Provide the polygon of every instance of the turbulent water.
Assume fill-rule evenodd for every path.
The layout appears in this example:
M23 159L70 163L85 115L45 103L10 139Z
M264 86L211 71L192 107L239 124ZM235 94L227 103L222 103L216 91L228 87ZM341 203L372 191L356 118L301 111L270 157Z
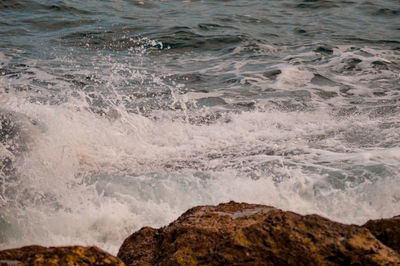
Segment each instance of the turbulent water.
M362 223L371 218L389 217L400 213L400 5L398 0L370 1L287 0L283 1L139 1L133 0L89 1L0 0L0 248L10 248L33 243L45 245L92 244L116 253L124 238L141 226L165 226L193 205L214 204L231 200L266 204L301 213L316 213L342 222Z

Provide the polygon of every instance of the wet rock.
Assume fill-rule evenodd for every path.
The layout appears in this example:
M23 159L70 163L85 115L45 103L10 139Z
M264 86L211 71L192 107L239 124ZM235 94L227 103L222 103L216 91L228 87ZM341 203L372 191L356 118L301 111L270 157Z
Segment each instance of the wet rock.
M35 245L0 251L0 265L124 265L119 259L96 247L69 246L67 247L46 247Z
M282 211L273 207L262 205L230 202L216 206L201 206L190 209L175 221L166 227L155 229L146 227L128 237L119 250L118 257L128 265L396 265L400 264L400 258L398 254L378 241L366 228L354 225L346 225L334 222L317 215L308 215L304 216L291 212Z
M388 219L370 220L362 226L367 228L374 236L384 244L389 247L396 251L400 254L400 216L396 216Z

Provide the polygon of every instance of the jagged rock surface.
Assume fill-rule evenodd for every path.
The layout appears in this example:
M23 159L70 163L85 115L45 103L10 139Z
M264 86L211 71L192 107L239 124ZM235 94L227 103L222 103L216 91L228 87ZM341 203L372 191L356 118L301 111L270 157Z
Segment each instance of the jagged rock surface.
M70 247L46 247L35 245L27 246L21 248L11 249L0 251L0 266L7 265L124 265L119 259L96 247L68 246Z
M368 229L354 225L346 225L334 222L317 215L308 215L304 216L263 205L230 202L216 206L203 206L192 208L168 226L158 229L146 227L128 237L124 242L119 251L118 256L126 265L400 265L400 260L399 254L384 245L373 236Z
M379 240L384 244L389 247L396 251L400 254L400 216L394 216L396 217L385 219L371 220L362 226L369 229L372 234Z

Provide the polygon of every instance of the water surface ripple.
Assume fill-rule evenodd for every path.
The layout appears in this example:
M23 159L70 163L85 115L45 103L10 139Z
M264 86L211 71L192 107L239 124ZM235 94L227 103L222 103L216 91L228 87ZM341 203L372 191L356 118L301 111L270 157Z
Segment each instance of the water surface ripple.
M287 0L283 1L137 1L133 0L97 1L80 1L0 0L0 249L35 243L44 245L95 244L115 253L126 236L143 226L163 226L176 218L189 207L232 200L266 204L303 213L317 213L342 222L363 223L368 219L392 216L400 213L400 45L400 9L398 0L372 1Z

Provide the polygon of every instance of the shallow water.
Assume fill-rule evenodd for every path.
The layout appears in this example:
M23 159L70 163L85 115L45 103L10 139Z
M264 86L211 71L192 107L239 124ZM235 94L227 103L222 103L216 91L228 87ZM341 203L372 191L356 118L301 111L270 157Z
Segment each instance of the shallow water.
M0 249L35 243L45 245L95 244L115 254L126 236L143 226L163 226L177 218L186 209L199 204L212 204L232 200L266 204L302 213L317 213L342 222L361 224L372 218L389 217L400 213L400 9L397 1L237 1L13 1L0 1Z

